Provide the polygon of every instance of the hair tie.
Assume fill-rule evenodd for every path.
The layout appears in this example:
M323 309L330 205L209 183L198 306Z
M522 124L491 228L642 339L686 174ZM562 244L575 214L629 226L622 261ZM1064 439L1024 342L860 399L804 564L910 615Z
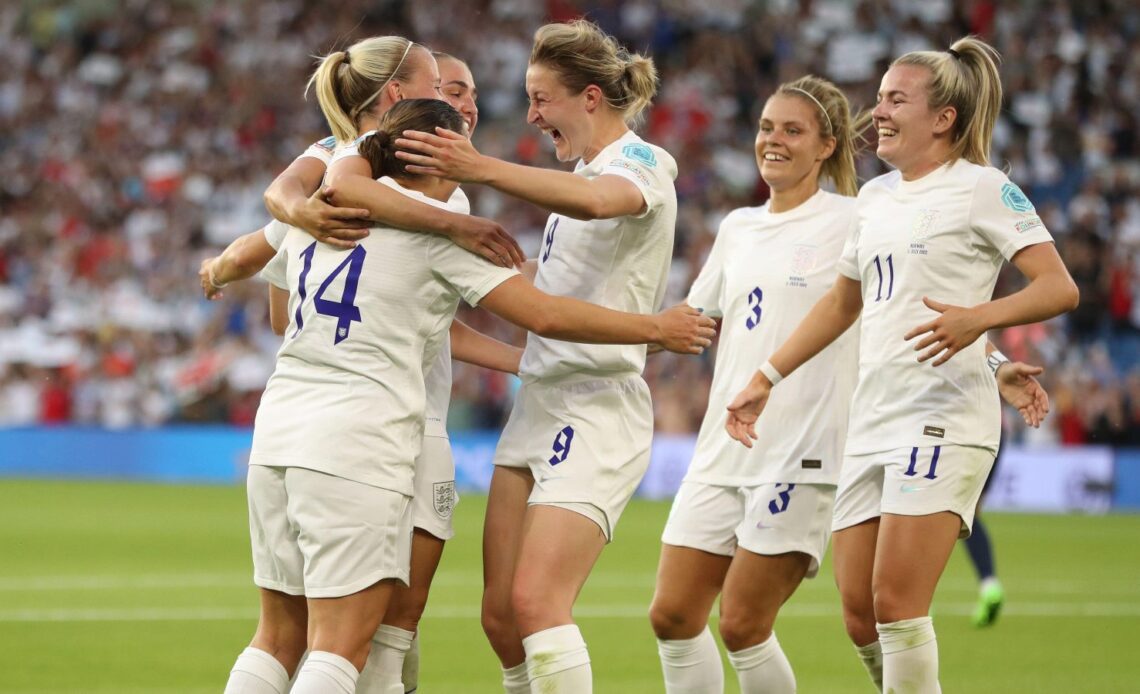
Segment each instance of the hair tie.
M344 57L343 64L351 66L351 62L349 50L346 49L343 53L344 53Z
M834 127L829 115L821 102L813 95L809 92L801 88L795 87L787 87L787 91L793 91L801 93L806 96L819 107L820 110L824 115L828 125L828 129L834 133Z
M962 56L959 52L952 48L949 48L945 51L949 54L954 58L960 60Z

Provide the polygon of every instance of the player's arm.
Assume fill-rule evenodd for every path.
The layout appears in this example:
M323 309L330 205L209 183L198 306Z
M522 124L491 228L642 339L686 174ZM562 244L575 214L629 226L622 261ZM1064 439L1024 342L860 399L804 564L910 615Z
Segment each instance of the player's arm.
M518 267L521 274L532 283L535 281L538 267L537 260L533 259L528 259Z
M862 309L861 283L840 273L834 285L812 308L789 337L774 353L730 404L726 428L732 437L750 448L755 437L755 423L762 411L775 384L790 374L841 336L858 318Z
M1079 291L1064 265L1053 243L1038 243L1023 248L1014 255L1011 261L1030 281L1026 286L1013 294L971 307L963 307L945 304L924 296L923 301L928 308L938 312L938 317L913 329L903 337L907 340L924 336L913 348L917 351L927 350L917 359L921 362L938 357L932 364L938 366L953 357L957 352L974 343L982 334L991 329L1042 321L1072 310L1079 304Z
M699 354L708 346L714 333L711 320L688 306L678 306L654 315L633 314L612 310L572 298L545 294L520 276L514 276L495 287L480 302L480 306L519 326L544 337L577 342L605 344L630 344L659 343L672 352Z
M1049 412L1049 401L1048 394L1035 377L1044 373L1044 368L1019 362L1011 362L997 348L993 343L987 340L986 345L987 364L997 380L999 392L1003 400L1018 410L1027 425L1037 428Z
M249 278L262 269L275 255L276 251L267 240L263 228L244 235L235 240L218 256L202 260L199 271L199 278L205 297L209 299L221 298L221 289L231 282Z
M455 213L412 199L373 179L369 163L361 156L344 156L334 161L330 169L326 190L329 200L337 204L366 210L369 218L408 231L434 233L448 237L456 244L502 267L516 266L526 260L525 255L514 239L497 222L480 217Z
M408 172L440 176L452 180L485 184L556 213L583 220L604 219L638 214L646 210L647 203L642 193L631 181L616 175L603 175L590 179L566 172L516 164L480 154L467 138L458 133L438 128L436 134L405 130L403 138L396 140L396 146L407 151L397 151L397 156L409 162Z
M326 171L325 163L316 157L302 156L292 162L270 185L263 196L266 207L275 218L295 227L305 230L316 239L341 248L352 248L355 242L367 236L367 229L371 224L368 211L363 209L338 207L325 202L329 192L320 190L321 183Z
M271 327L274 333L280 336L284 335L289 324L290 320L288 313L288 308L289 292L275 285L269 284L269 315Z
M486 368L513 374L518 374L523 350L486 335L457 320L453 320L450 330L451 352L454 359Z

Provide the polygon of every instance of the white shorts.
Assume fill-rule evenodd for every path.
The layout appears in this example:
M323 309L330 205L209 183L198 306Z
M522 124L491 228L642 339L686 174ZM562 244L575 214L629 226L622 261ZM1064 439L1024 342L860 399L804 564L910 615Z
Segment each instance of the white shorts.
M455 468L449 439L445 437L424 436L421 455L415 460L414 495L412 502L412 523L414 528L421 529L444 541L454 537L453 512L459 500L455 485Z
M836 487L832 485L785 483L741 487L713 485L685 480L676 495L662 537L663 544L692 548L719 555L733 556L737 546L758 555L775 555L797 551L812 558L806 575L810 578L817 574L828 545Z
M918 516L950 511L961 517L961 537L969 537L976 507L995 457L990 450L972 446L947 445L943 446L901 448L881 453L845 456L841 470L832 531L841 530L880 516L884 513Z
M498 443L494 461L499 466L531 469L535 483L528 503L563 507L587 517L597 523L608 540L612 540L614 527L647 470L653 434L653 409L648 387L640 375L618 379L601 379L567 384L525 383L518 392L511 414Z
M254 465L249 468L247 486L255 584L263 588L314 598L343 597L360 591L384 579L397 579L408 583L411 545L411 498L397 492L302 468Z

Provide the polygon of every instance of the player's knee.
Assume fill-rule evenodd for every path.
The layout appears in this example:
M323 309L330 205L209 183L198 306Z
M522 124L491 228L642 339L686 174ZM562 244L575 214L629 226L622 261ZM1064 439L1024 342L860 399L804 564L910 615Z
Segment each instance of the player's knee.
M542 624L549 621L552 606L547 596L541 596L534 591L528 590L523 586L516 584L511 594L511 607L515 622L523 633L536 624Z
M260 625L250 646L272 655L292 675L295 671L307 647L307 633L303 630L298 630L288 623L270 626Z
M413 589L402 592L400 601L390 605L385 615L383 623L413 632L417 631L419 622L425 610L428 597L428 590Z
M493 645L517 633L509 603L505 604L501 601L489 600L485 597L483 602L481 616L481 624L484 632Z
M874 606L870 600L850 600L845 598L843 602L843 617L846 630L850 639L857 645L866 645L877 640L877 635Z
M721 614L719 625L719 632L727 650L732 651L739 651L764 642L769 638L772 632L773 623L771 619L766 619L759 615L727 612Z
M909 605L902 594L898 591L893 590L888 587L880 587L875 590L873 614L875 620L879 623L889 623L923 615L915 614L916 610Z
M707 620L707 615L702 619L698 620L684 610L682 605L665 601L655 598L649 610L649 619L656 636L660 639L678 639L689 638L701 632Z

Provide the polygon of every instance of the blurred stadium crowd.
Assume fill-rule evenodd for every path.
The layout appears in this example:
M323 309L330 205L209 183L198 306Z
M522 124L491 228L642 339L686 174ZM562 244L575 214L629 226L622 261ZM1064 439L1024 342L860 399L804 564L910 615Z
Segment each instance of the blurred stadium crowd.
M333 6L297 0L206 1L130 0L119 2L22 0L0 9L0 223L0 425L75 423L120 427L178 422L251 422L279 340L268 330L263 282L230 287L219 304L201 300L195 276L200 259L268 220L260 197L271 178L326 131L314 98L301 95L315 56L369 35L401 34L468 60L479 85L481 116L474 143L484 152L526 163L555 166L546 141L524 122L523 78L534 28L586 14L633 49L651 51L663 85L642 134L674 153L680 165L677 239L669 302L682 301L727 211L766 199L751 149L763 100L779 82L814 72L840 83L856 107L868 108L890 58L912 49L942 49L962 34L977 33L1002 51L1006 104L996 133L994 159L1026 190L1055 236L1083 299L1077 312L1049 323L1004 331L998 342L1009 357L1044 365L1053 408L1047 428L1029 433L1010 420L1008 436L1033 442L1140 444L1140 50L1140 5L1128 0L1018 2L930 0L597 0L431 0L345 0ZM694 432L702 418L714 354L696 358L656 355L647 368L661 432ZM498 427L509 406L513 379L456 364L451 428ZM475 212L498 220L534 254L546 214L488 190L470 189ZM507 340L521 341L522 335L480 311L464 310L461 319ZM871 154L859 162L864 180L884 170ZM1015 289L1020 276L1013 270L999 283L998 295Z

